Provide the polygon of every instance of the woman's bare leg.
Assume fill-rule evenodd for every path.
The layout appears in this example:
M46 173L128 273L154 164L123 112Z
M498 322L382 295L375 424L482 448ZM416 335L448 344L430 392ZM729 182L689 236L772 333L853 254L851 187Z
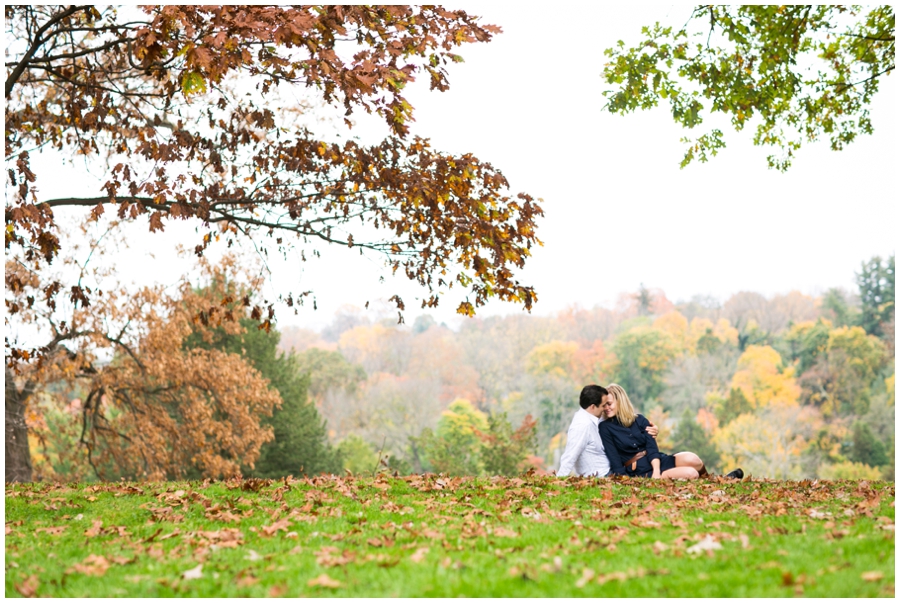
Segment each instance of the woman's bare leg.
M669 469L660 474L660 478L677 479L699 479L699 473L695 468L687 466L676 466L675 468Z
M690 452L681 452L675 454L676 468L683 467L687 467L692 468L698 472L699 476L705 476L707 473L704 463L700 457L694 453Z

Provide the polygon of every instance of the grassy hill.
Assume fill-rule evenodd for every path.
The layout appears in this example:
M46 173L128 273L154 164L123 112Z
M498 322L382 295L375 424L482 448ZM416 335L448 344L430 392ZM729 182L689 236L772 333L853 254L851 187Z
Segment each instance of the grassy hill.
M517 478L453 478L430 475L399 478L322 477L276 481L235 479L213 482L6 485L6 596L90 596L556 596L893 596L895 575L894 522L894 484L885 482L761 481L726 482L720 479L685 482L641 480L597 480L528 476Z

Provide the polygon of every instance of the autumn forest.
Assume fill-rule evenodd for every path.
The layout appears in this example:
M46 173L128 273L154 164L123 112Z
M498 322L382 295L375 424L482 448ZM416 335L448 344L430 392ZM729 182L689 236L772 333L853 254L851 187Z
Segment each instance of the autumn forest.
M237 473L266 477L343 472L359 475L432 472L453 475L515 475L531 468L544 473L556 470L582 385L621 383L642 413L660 427L660 449L697 452L715 473L739 466L754 476L771 478L894 479L894 257L861 263L855 292L833 289L816 298L796 291L768 298L745 290L722 302L704 297L672 303L661 290L643 288L620 296L615 308L572 308L551 316L517 315L464 319L455 330L422 314L411 324L397 324L396 316L355 307L341 308L321 332L292 327L261 330L250 317L234 322L211 316L196 320L209 299L240 298L234 263L209 266L205 286L186 286L170 299L148 290L128 305L119 319L145 325L137 341L112 343L105 330L93 354L105 348L113 355L88 374L62 360L45 372L44 385L27 417L36 480L67 480L225 477Z

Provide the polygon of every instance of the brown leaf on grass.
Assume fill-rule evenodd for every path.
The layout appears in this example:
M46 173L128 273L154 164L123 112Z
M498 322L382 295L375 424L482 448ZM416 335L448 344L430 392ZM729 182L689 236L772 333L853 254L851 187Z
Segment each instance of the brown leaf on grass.
M91 554L81 563L74 564L70 569L66 570L66 573L80 573L91 576L103 576L110 566L109 561L102 556Z
M356 554L353 550L345 550L339 555L334 555L338 550L334 547L327 546L313 553L316 558L317 563L325 567L330 567L346 565L354 561Z
M50 535L58 535L64 532L67 526L56 526L52 527L42 527L35 529L35 535L41 532L44 532Z
M182 573L182 579L187 580L200 579L202 576L203 563L197 565L197 566Z
M249 574L238 578L234 583L239 587L248 587L253 585L259 582L259 578L256 577L251 574Z
M280 584L276 585L273 585L268 592L268 596L274 598L279 597L283 597L288 591L288 586L285 584Z
M630 577L623 572L612 572L608 574L602 574L597 577L597 584L602 585L612 580L625 581Z
M40 583L37 575L32 574L25 579L22 583L14 585L16 590L24 597L35 597L38 586L39 587Z
M232 529L225 529L217 531L204 531L198 532L198 536L203 538L213 545L224 548L236 548L243 544L243 533L238 529L234 528Z
M114 563L118 565L126 565L132 563L136 561L136 557L131 558L120 556L112 556L109 560Z
M210 508L205 514L206 518L213 521L230 522L240 522L242 517L226 509L216 506Z
M519 536L517 532L501 526L493 529L493 535L498 537L515 538Z
M261 534L267 537L271 536L280 531L288 532L290 525L290 519L284 518L275 522L269 526L262 526L261 530Z
M867 572L861 573L861 577L864 581L871 582L879 581L883 579L883 573L879 571L871 571Z
M686 549L686 552L690 554L697 554L702 552L718 550L722 549L722 545L710 535L706 535L694 545Z
M416 563L419 563L424 560L427 554L431 549L428 547L423 547L418 549L410 556L410 560Z
M341 582L337 580L333 579L324 573L317 577L318 578L310 579L306 584L311 587L314 586L319 586L327 588L338 588L342 586Z
M584 568L582 572L582 576L576 582L576 588L583 588L594 578L595 574L594 570L588 568Z
M158 540L161 541L172 538L180 534L181 533L179 529L176 529L172 532L159 537Z
M655 541L652 547L654 553L658 555L667 550L669 546L659 541Z

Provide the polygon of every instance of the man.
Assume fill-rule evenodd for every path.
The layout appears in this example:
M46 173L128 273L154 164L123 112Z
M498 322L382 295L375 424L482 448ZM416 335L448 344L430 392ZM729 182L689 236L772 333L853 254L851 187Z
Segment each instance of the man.
M587 385L582 389L579 402L581 409L576 412L568 430L566 447L561 459L557 476L566 476L570 475L604 477L610 472L610 465L599 435L599 424L604 418L603 410L607 402L608 392L604 387L596 385ZM651 425L646 432L655 438L658 434L658 427Z

